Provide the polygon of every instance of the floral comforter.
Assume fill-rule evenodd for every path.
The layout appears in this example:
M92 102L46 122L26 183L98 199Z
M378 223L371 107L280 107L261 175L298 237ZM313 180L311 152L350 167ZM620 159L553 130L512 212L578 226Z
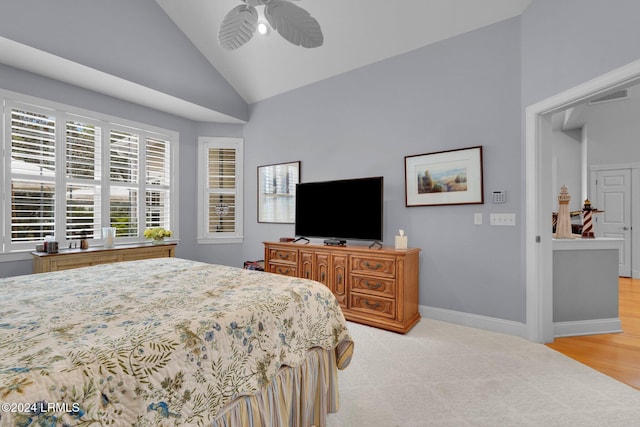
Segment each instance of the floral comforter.
M238 396L254 393L269 383L282 365L298 366L312 346L333 349L351 341L341 309L330 291L318 282L173 258L163 258L96 266L73 270L0 279L0 426L55 425L140 425L209 425L223 406Z

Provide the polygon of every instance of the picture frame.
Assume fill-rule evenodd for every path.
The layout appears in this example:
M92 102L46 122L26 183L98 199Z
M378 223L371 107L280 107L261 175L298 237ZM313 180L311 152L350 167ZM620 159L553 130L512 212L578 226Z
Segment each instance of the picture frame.
M268 165L258 166L257 170L258 180L258 223L295 223L295 202L296 186L300 181L300 173L301 161L288 162Z
M405 156L405 197L406 207L467 204L484 204L483 177L483 159L482 146L464 148L416 155Z

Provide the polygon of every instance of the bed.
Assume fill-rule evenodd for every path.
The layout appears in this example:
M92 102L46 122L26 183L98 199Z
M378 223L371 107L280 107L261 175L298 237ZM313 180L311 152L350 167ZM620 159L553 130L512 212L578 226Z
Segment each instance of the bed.
M325 425L327 413L337 411L337 370L348 367L354 347L339 305L329 290L319 282L174 258L159 258L0 279L0 426L52 425L225 426Z

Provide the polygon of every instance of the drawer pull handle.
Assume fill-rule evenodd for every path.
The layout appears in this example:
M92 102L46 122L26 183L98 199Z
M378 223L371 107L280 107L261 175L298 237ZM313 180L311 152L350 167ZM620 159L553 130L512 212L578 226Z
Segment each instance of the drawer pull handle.
M374 283L376 284L372 284L368 281L365 281L365 285L368 289L372 290L376 290L381 288L383 285L382 283L378 282Z
M321 274L321 282L324 282L325 280L326 275L324 271Z
M363 300L364 305L371 309L377 309L379 308L381 304L379 302L373 303L371 303L367 300Z
M310 273L307 269L307 271L305 271L305 278L308 279L310 278Z
M365 261L364 265L371 270L376 270L381 268L382 266L382 264L380 263L375 264L371 264L367 261Z
M342 274L338 274L337 276L337 280L338 284L342 284Z
M288 274L292 271L289 269L287 269L285 270L281 268L278 268L278 272L279 274L290 275Z
M284 253L278 252L278 256L279 258L284 260L289 259L290 255L290 253Z

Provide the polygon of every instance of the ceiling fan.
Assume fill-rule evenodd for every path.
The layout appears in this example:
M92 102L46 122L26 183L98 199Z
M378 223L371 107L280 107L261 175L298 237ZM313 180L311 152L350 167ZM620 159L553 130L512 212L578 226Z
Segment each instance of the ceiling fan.
M286 0L242 0L243 4L232 9L224 18L218 32L218 44L226 50L235 50L249 41L254 34L259 24L259 15L256 7L265 5L264 15L269 25L290 43L307 48L320 47L323 43L323 35L318 22L304 9Z

